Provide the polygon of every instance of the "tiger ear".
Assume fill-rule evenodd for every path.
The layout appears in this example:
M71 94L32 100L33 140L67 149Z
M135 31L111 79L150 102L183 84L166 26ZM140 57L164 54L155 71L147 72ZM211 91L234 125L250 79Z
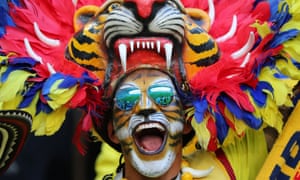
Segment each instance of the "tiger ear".
M209 31L210 27L210 19L208 15L205 11L199 9L193 8L186 8L185 10L187 15L189 15L191 19L193 19L195 23L201 27L207 32Z
M100 7L92 5L88 5L80 8L76 11L73 20L73 24L75 32L79 31L87 22L95 16L100 9Z

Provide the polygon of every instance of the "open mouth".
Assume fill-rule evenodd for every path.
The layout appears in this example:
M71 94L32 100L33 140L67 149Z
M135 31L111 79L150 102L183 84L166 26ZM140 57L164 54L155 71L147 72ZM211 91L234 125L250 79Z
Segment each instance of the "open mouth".
M167 131L165 127L161 124L156 122L152 122L148 123L143 123L137 126L134 131L133 134L134 139L137 147L140 152L144 154L149 155L157 154L163 150L166 143L167 135Z
M121 38L116 41L114 45L115 52L119 56L124 72L126 72L128 66L134 65L138 62L140 64L164 64L166 69L170 69L172 61L173 50L174 44L170 39L161 37L140 37L136 38Z

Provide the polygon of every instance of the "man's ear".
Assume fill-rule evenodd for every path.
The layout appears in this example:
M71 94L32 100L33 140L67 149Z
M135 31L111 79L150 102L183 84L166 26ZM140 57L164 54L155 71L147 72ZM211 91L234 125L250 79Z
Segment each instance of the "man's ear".
M87 22L95 16L100 9L100 7L92 5L88 5L80 8L76 11L73 20L73 24L75 32L79 31Z
M113 126L113 122L111 121L109 121L107 126L108 130L107 128L108 136L108 137L113 143L118 144L119 144L119 139L116 137L115 132Z
M190 123L191 122L186 122L184 125L183 134L185 135L190 133L193 129Z

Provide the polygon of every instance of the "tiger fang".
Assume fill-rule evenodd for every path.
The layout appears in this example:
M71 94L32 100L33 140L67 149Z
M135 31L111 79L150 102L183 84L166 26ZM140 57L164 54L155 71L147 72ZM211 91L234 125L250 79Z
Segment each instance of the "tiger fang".
M138 51L143 50L155 52L161 56L163 56L166 62L166 68L168 71L171 67L171 64L173 52L173 48L174 46L172 41L166 38L161 38L159 37L155 38L151 37L149 38L143 37L145 38L136 38L132 39L126 38L121 38L116 41L115 46L115 50L118 54L117 55L119 56L123 70L124 70L125 73L127 69L127 58L132 54Z

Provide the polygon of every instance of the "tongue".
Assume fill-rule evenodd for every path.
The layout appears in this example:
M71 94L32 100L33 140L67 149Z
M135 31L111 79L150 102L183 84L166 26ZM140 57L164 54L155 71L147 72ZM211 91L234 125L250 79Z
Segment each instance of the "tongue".
M159 149L162 144L162 140L159 136L151 135L146 135L148 136L143 136L140 141L143 148L148 151L155 151Z

